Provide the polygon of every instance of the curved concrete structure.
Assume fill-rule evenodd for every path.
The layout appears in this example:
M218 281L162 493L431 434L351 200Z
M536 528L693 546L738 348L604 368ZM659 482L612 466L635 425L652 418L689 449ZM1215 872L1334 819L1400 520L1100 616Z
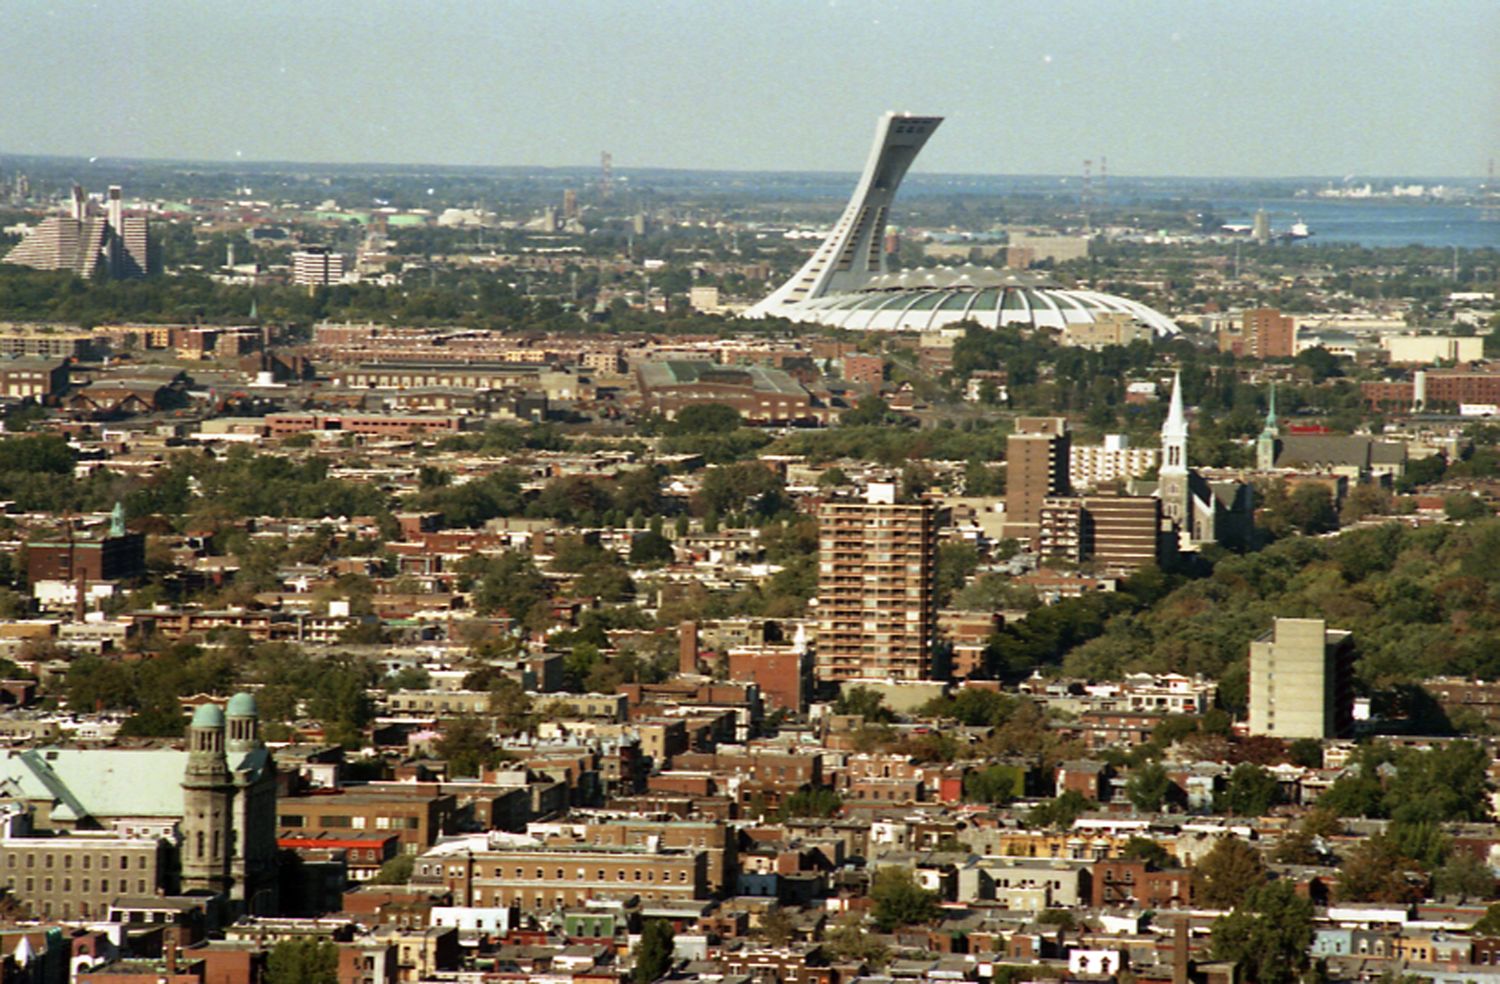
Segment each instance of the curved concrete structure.
M881 117L868 161L846 209L827 238L792 278L745 313L748 317L777 317L856 330L923 331L969 321L991 328L1012 324L1059 331L1072 324L1090 324L1102 313L1123 313L1152 328L1158 336L1176 335L1180 329L1169 317L1138 301L1090 290L1066 289L1045 277L1023 272L971 266L904 270L894 274L886 270L883 241L891 202L910 165L943 118L887 113Z
M829 236L792 278L746 313L750 317L783 316L786 307L818 298L830 292L852 290L863 286L871 277L886 273L883 243L890 203L913 160L940 124L942 117L923 117L887 112L879 120L871 152L851 200Z

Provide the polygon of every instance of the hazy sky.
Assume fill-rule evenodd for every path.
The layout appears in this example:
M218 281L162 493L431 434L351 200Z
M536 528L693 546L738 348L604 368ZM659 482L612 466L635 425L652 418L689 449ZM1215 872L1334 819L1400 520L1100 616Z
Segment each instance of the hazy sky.
M0 0L0 152L143 157L592 166L608 148L617 166L852 171L861 167L876 115L891 108L948 117L919 162L924 172L1078 173L1083 159L1107 156L1112 175L1479 175L1500 151L1500 4L1493 0L1367 0L1363 2L970 0L773 2L764 0L462 2L458 0L238 0Z

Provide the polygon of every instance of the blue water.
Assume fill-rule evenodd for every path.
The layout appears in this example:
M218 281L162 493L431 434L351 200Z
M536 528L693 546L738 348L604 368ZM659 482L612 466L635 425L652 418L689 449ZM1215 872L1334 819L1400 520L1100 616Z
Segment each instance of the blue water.
M1215 202L1215 211L1225 222L1249 224L1257 208L1264 208L1269 215L1273 232L1280 234L1299 218L1308 225L1314 236L1296 245L1315 246L1319 243L1353 243L1369 247L1396 247L1414 245L1431 247L1500 248L1500 212L1491 221L1485 221L1483 209L1471 206L1384 201L1321 199L1281 199L1277 200L1236 200Z

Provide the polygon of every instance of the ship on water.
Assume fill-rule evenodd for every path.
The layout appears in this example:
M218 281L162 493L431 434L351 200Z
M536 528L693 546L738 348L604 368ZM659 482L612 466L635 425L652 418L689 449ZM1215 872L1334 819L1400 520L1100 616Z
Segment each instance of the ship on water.
M1306 222L1299 217L1278 237L1287 242L1297 241L1311 237L1313 233Z

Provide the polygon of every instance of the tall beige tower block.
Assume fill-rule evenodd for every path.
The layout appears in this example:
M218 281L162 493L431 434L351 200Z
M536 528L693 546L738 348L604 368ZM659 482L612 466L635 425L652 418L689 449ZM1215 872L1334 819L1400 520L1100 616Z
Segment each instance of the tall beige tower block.
M1323 619L1276 618L1271 631L1250 644L1249 717L1250 734L1290 739L1336 737L1347 733L1352 723L1352 677L1353 649L1349 631L1328 629Z

